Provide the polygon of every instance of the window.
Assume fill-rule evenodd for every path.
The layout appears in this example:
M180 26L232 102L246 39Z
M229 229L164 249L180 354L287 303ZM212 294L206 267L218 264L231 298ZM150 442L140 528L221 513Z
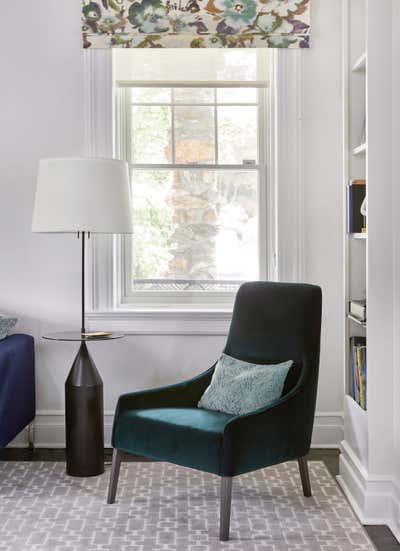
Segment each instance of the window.
M117 154L129 162L130 170L134 234L124 238L119 260L122 278L122 301L127 304L157 307L167 306L190 307L226 306L230 304L234 293L243 281L266 277L265 259L266 235L260 228L265 228L266 144L265 118L266 91L265 82L228 79L187 80L187 70L184 79L123 79L116 77L116 104L115 133ZM257 74L259 61L256 53L234 53L228 56L231 65L221 63L225 72L239 61L246 62L246 70Z

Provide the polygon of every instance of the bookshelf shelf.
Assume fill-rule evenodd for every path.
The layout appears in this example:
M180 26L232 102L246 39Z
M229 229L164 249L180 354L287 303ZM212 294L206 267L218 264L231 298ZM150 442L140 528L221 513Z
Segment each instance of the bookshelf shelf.
M349 447L353 451L362 465L367 465L368 457L368 411L363 409L349 394L346 394L344 407L345 415L348 425L348 431L346 435L346 447Z
M352 154L355 156L362 155L366 153L367 149L367 144L365 143L363 143L358 146L354 148L353 147Z
M366 240L367 238L367 233L350 233L348 234L351 238L355 239L359 239Z
M358 403L352 396L347 394L345 398L349 401L350 407L354 409L360 415L366 417L367 415L367 410L363 409Z
M367 56L366 53L363 53L357 60L354 64L352 68L352 72L357 72L366 71Z
M367 327L367 322L365 321L360 320L356 317L351 314L347 314L347 318L358 325L359 325L365 328Z

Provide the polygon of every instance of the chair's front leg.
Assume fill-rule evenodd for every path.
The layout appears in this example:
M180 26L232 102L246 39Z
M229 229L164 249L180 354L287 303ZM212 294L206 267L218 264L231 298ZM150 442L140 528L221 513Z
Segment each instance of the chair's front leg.
M231 509L232 480L232 477L221 477L220 502L220 541L225 541L229 540L230 519Z
M114 503L117 489L119 475L122 452L114 447L113 452L112 463L110 476L109 487L108 492L107 503L110 504Z
M306 457L298 458L298 462L301 479L303 491L303 493L305 497L311 497L312 494L309 473L308 466Z

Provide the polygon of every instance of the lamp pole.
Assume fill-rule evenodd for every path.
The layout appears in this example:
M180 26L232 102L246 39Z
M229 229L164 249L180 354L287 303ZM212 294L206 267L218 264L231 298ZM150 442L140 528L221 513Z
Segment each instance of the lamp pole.
M82 258L81 259L82 264L81 267L81 332L83 335L86 331L85 326L85 241L86 233L87 232L83 231L78 233L78 240L81 232L82 237L81 250L81 254Z

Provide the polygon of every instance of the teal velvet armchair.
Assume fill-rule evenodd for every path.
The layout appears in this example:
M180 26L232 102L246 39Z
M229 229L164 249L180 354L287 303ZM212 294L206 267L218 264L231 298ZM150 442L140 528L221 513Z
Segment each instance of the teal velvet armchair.
M241 474L290 460L298 460L304 495L311 496L311 490L306 458L311 441L317 391L321 318L321 289L314 285L261 282L243 283L237 294L230 329L224 353L250 363L273 364L292 359L294 363L287 376L281 397L272 404L251 413L238 416L197 408L197 403L210 382L215 365L195 378L170 386L121 395L117 404L112 435L113 459L107 503L113 503L115 499L122 452L139 455L212 473L221 477L220 540L228 540L229 532L232 478Z

